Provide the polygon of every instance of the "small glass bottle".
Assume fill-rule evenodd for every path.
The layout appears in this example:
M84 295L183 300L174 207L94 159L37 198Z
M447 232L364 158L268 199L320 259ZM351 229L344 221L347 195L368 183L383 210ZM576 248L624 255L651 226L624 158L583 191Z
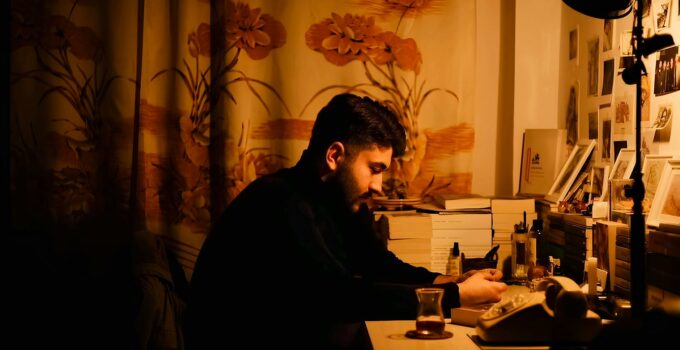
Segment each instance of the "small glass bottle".
M446 274L455 277L459 277L462 273L462 266L459 246L459 242L454 242L453 248L451 248L449 258L447 263Z
M520 229L513 233L512 256L512 272L513 278L518 279L526 279L528 270L526 253L527 251L527 235L525 229Z
M535 266L541 264L539 257L539 253L541 253L542 231L543 224L541 218L533 220L532 226L528 234L527 255L527 259L528 265Z

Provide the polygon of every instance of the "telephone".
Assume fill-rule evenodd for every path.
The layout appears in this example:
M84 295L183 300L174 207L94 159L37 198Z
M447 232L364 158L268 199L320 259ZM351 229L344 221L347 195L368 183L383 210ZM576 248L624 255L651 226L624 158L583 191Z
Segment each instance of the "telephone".
M535 292L514 295L495 304L485 313L478 318L476 328L477 335L484 341L491 343L551 343L556 342L585 343L593 340L600 330L602 325L600 317L588 309L587 299L577 284L571 279L561 276L548 277L539 283Z

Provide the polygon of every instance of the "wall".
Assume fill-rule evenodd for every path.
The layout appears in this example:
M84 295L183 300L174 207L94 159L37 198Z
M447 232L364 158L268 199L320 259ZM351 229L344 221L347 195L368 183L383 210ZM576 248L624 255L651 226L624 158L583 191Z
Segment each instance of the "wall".
M563 54L559 57L560 75L558 115L558 124L564 126L570 85L575 78L580 81L581 89L579 107L579 138L587 137L587 129L588 113L597 112L600 105L610 103L614 107L621 101L627 97L633 102L631 112L630 124L626 126L626 130L621 132L613 131L613 139L624 138L628 139L629 148L634 148L635 86L624 84L619 74L615 76L613 91L611 95L601 96L602 82L602 59L614 58L615 67L619 66L621 55L621 35L624 31L632 29L633 21L633 11L625 18L614 20L614 32L612 50L603 52L602 43L604 36L604 20L590 18L575 11L566 5L562 5L562 25L560 31L560 43ZM649 112L651 121L646 121L643 117L642 128L643 135L650 128L650 123L654 121L659 111L659 106L671 105L674 112L676 121L672 125L670 140L665 142L652 142L649 152L653 154L671 154L680 155L680 122L677 121L677 116L680 111L680 91L662 95L656 95L652 92ZM598 96L587 96L588 66L587 42L599 37L600 45ZM662 33L669 33L673 35L676 44L680 43L680 16L678 12L678 0L671 0L670 19L670 29L664 29ZM568 45L568 32L577 27L579 28L578 60L569 60L565 50ZM655 80L654 73L657 55L653 54L643 60L649 74L649 85L653 89ZM643 24L646 35L656 32L652 20L654 16L654 7L652 13L643 18ZM612 108L611 113L613 119L616 108ZM654 5L658 2L653 0Z

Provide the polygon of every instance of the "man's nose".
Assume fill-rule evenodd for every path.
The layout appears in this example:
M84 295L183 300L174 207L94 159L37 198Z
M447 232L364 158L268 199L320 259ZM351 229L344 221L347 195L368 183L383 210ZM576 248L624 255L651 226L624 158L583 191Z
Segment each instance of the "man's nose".
M372 177L371 181L369 184L369 190L372 192L383 195L382 194L382 174L380 174Z

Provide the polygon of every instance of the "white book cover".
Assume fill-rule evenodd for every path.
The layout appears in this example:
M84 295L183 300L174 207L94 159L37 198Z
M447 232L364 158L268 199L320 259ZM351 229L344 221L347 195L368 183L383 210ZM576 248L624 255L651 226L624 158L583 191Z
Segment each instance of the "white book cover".
M495 231L509 231L514 232L514 225L524 221L524 213L501 213L499 214L492 214L492 226ZM533 212L527 212L526 215L526 227L531 227L533 220L537 219L537 213Z
M520 173L519 194L529 196L543 196L547 194L566 159L566 129L526 129L524 133Z
M492 226L492 216L488 213L456 213L454 214L437 214L431 215L432 221L432 230L451 229L490 229Z

